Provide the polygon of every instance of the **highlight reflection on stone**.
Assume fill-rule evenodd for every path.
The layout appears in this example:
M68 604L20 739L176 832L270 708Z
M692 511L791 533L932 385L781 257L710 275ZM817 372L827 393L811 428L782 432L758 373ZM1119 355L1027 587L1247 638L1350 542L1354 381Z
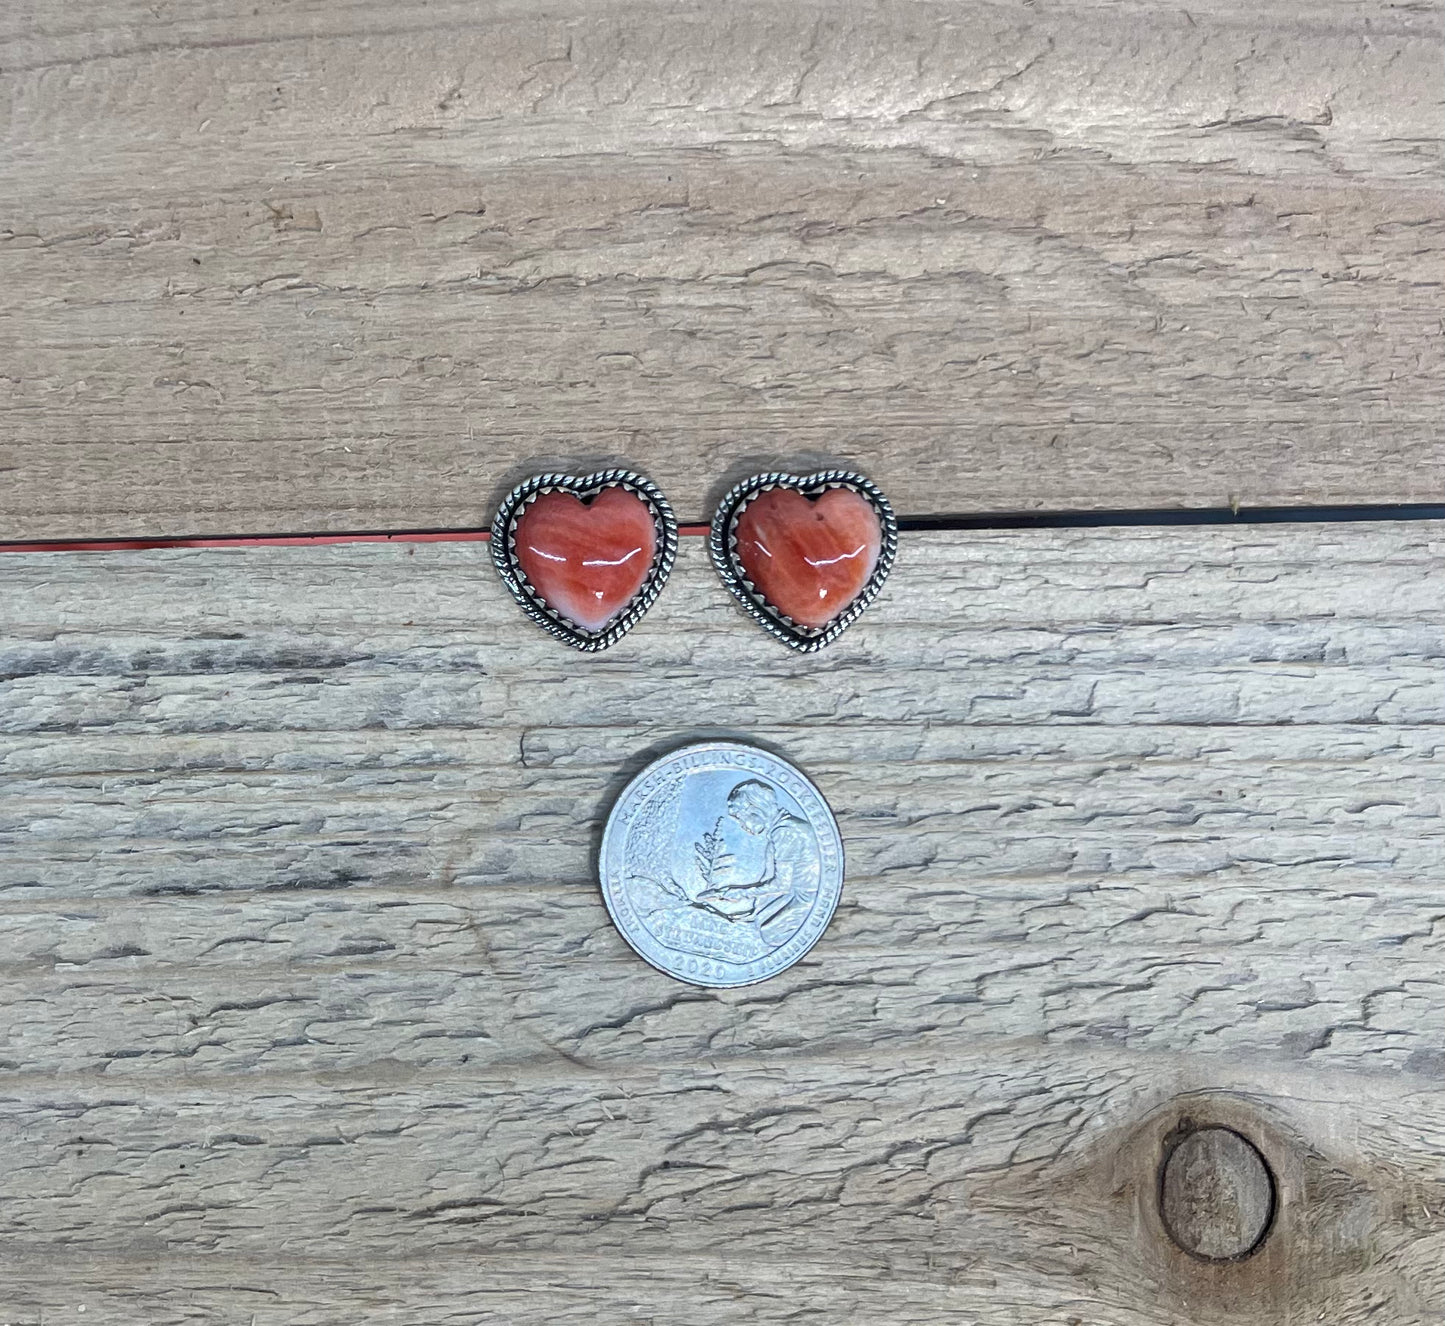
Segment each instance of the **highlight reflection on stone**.
M544 492L528 505L518 519L514 544L519 568L547 605L586 630L600 631L622 612L647 579L656 551L656 525L645 501L622 487L608 487L587 503L567 492Z
M863 590L878 563L882 540L881 522L869 500L848 489L830 489L814 500L792 489L776 488L764 491L747 503L735 527L737 554L745 575L772 606L803 627L822 628L834 620Z

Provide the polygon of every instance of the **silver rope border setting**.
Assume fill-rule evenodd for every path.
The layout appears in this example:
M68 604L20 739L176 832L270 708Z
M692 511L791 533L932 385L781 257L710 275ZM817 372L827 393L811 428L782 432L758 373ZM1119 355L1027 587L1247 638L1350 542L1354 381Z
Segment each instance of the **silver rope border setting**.
M653 605L671 573L678 548L677 521L663 493L648 478L627 469L611 469L580 476L560 473L538 474L517 485L501 503L491 526L491 552L500 579L530 619L550 635L585 653L605 650L630 631ZM595 497L608 487L622 487L642 499L653 516L658 542L647 578L619 616L601 630L584 629L548 604L524 576L516 555L515 540L518 518L527 505L545 492L562 491L582 499Z
M724 584L752 618L770 634L801 653L814 653L832 642L867 609L885 584L897 552L898 524L890 503L881 490L863 475L847 470L825 470L802 476L779 471L757 475L740 482L724 496L713 515L708 542L711 559ZM845 488L860 494L872 505L879 518L882 536L878 562L862 590L840 616L823 628L804 628L772 606L745 575L736 551L736 524L747 503L762 492L781 487L798 491L807 497L817 496L831 488Z

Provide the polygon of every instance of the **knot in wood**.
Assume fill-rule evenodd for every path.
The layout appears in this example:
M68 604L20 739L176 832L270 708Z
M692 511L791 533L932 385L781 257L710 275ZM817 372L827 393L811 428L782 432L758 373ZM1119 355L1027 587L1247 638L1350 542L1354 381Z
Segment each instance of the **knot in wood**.
M1160 1205L1164 1225L1174 1242L1189 1254L1209 1261L1229 1261L1249 1256L1264 1241L1275 1212L1275 1184L1268 1166L1258 1149L1238 1132L1222 1127L1205 1127L1189 1133L1166 1156L1161 1176Z

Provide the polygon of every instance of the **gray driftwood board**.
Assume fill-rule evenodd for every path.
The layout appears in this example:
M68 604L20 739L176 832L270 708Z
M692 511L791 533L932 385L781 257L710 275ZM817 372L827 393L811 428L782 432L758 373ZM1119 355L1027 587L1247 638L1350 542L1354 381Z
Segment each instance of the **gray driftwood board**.
M821 657L794 657L738 614L688 538L674 580L646 622L607 655L583 658L543 638L504 595L479 544L6 556L0 626L0 1322L324 1326L506 1322L874 1322L1152 1326L1440 1323L1445 1299L1445 896L1440 889L1445 527L1415 523L1327 527L913 535L872 612ZM803 763L837 808L851 863L842 907L824 941L793 971L754 989L711 993L676 984L633 957L608 924L591 861L607 801L649 750L716 731L744 733ZM1280 1210L1262 1251L1241 1263L1206 1265L1172 1248L1154 1206L1162 1141L1184 1117L1247 1132L1275 1172Z
M295 4L78 0L0 10L0 539L484 525L494 498L527 469L563 458L643 464L692 521L739 471L801 452L866 468L907 512L1437 499L1445 487L1442 174L1445 92L1440 5L1371 0L1032 0L809 4L659 0L313 0Z

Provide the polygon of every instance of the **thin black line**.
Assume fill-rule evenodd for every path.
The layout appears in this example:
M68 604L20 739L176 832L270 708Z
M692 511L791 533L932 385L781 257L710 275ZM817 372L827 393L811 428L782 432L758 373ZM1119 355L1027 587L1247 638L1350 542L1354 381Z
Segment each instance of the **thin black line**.
M1406 503L1296 506L1291 507L1150 509L945 515L899 518L898 525L903 531L969 531L1065 528L1164 527L1254 524L1314 524L1383 521L1445 520L1445 503Z
M1445 521L1445 503L1401 503L1255 507L1168 508L928 515L898 518L900 531L971 531L1128 527L1173 527L1264 524L1319 524L1382 521ZM44 548L56 551L84 551L108 544L160 549L196 545L318 541L332 544L350 541L475 540L486 537L486 527L449 528L296 532L261 534L122 536L76 539L42 539L0 540L0 552ZM697 522L679 522L684 533L705 534L707 527Z

